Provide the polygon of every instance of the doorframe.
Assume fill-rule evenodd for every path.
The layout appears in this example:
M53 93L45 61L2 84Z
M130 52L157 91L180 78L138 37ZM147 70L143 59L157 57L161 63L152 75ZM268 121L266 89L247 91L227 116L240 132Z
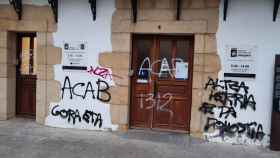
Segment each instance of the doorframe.
M190 134L191 132L191 123L192 115L193 91L193 76L194 60L194 56L195 38L195 34L167 34L169 33L163 34L152 34L132 33L131 36L131 45L130 66L130 70L128 71L135 71L131 69L133 68L133 59L135 55L134 52L134 41L136 36L149 37L153 37L154 40L156 36L157 37L167 37L171 38L182 37L189 38L191 43L190 46L192 51L191 52L191 56L192 64L189 65L190 69L191 67L191 72L188 74L192 76L190 79L190 98L189 115L189 119L185 121L188 124L189 130L186 129L186 131L177 130L167 129L150 128L138 127L133 127L133 129L147 130L158 131L169 132L182 133L186 133ZM130 75L129 78L129 85L130 83L129 90L129 107L128 112L129 110L128 119L128 129L132 129L131 117L132 111L133 95L132 94L132 83L133 85L132 75Z
M37 37L37 32L15 32L16 36L16 57L15 55L16 59L16 85L15 106L15 116L18 117L22 117L27 118L36 119L37 111L36 113L36 109L37 99L36 101L35 99L35 111L34 115L19 114L18 108L19 104L18 95L20 95L19 93L18 86L19 88L18 81L18 77L20 72L19 71L20 67L19 67L21 64L21 60L19 60L20 56L21 48L22 50L21 42L21 38L25 36L31 37L32 38ZM37 89L37 82L35 82L35 89ZM35 98L36 99L36 93L35 91ZM34 46L33 44L33 48L34 50ZM37 78L36 76L35 78ZM34 61L33 62L34 64Z

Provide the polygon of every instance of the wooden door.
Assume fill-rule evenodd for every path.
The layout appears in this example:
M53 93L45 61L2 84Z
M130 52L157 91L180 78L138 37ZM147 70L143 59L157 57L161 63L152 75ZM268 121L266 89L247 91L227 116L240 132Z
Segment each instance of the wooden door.
M134 72L131 81L132 89L131 102L130 123L131 127L141 127L145 128L181 131L189 131L192 89L192 81L193 45L193 37L170 36L154 35L149 36L147 35L134 35L133 42L133 51L132 68Z
M16 84L17 89L16 108L17 115L34 117L36 113L36 49L37 51L36 42L36 34L32 33L19 33L17 37L18 37L17 61L17 67L16 65L17 73L17 79Z
M280 87L279 89L280 81L280 55L276 55L275 60L275 64L274 79L274 83L273 100L273 104L271 122L271 126L270 143L270 147L272 150L276 150L280 151L280 112Z

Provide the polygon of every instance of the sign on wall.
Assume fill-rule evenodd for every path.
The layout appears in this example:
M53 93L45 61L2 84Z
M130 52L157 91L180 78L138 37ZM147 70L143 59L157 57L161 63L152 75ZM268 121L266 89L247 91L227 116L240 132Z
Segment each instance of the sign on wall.
M226 46L225 59L226 63L225 64L225 71L224 76L227 77L236 77L255 78L256 76L256 59L257 47L255 46Z
M87 68L87 57L88 59L87 43L85 42L64 42L63 47L63 54L64 60L63 65L63 69L78 70L86 70Z

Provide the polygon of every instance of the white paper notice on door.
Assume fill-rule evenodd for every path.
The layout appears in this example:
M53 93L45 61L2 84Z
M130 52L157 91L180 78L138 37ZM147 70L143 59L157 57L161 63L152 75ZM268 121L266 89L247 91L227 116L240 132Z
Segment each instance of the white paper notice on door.
M177 79L184 80L188 79L188 62L176 62L176 66L175 77Z

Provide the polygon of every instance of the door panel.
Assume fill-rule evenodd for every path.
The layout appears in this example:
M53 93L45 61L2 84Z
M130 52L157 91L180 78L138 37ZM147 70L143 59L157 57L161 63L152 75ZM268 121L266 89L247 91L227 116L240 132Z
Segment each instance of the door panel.
M148 123L149 117L148 111L149 112L148 110L147 112L147 107L150 105L148 101L146 99L148 98L142 97L137 97L135 103L140 106L135 106L134 113L135 113L134 120L136 126L143 127L147 127L148 129L149 125Z
M189 40L178 38L172 38L166 37L159 40L159 57L162 61L159 67L158 65L160 74L156 77L155 82L157 89L156 88L157 93L162 94L162 96L168 96L169 100L168 105L165 110L171 114L165 118L166 122L164 129L177 130L189 130L189 121L187 116L190 115L191 99L191 88L192 83L190 73L191 75L190 65L192 65L192 52ZM184 71L190 70L182 75L176 73L178 72L179 64L187 64L188 68ZM162 128L161 121L162 117L154 117L153 123L153 127L158 128ZM154 116L158 116L157 112L158 113L162 112L158 110L154 110ZM160 103L165 98L163 97L158 99ZM165 72L166 76L161 76L162 72ZM166 60L169 63L165 63Z
M151 84L150 86L151 74L149 73L150 61L151 57L150 55L153 48L153 39L148 37L146 38L142 38L137 41L133 46L133 50L132 69L134 70L134 74L131 80L132 84L133 84L132 88L131 103L130 123L132 127L142 127L149 128L151 127L150 123L151 119L151 112L150 107L152 103L151 102L151 90L150 92Z
M36 34L34 33L19 33L18 36L17 62L17 67L16 65L17 71L17 79L16 84L17 90L16 109L17 115L34 117L36 112L36 68L37 70L36 61L37 43L36 38Z
M162 127L167 128L167 126L169 126L171 119L169 118L172 118L174 114L171 108L171 107L173 104L174 100L172 100L172 96L168 94L164 94L163 96L159 96L161 95L159 94L156 100L157 102L157 106L154 110L154 116L153 123L153 127L160 128Z
M183 99L176 99L173 104L171 108L171 109L173 112L174 113L173 118L171 124L172 122L172 126L177 126L183 128L187 127L186 126L184 122L186 121L184 120L188 120L187 115L188 117L187 110L185 108L186 102L188 102L187 100Z
M158 59L156 63L158 65L156 71L159 74L155 77L158 77L160 79L167 79L172 77L172 72L173 74L172 67L172 53L173 49L172 44L173 46L173 41L170 39L163 39L159 41L158 40L159 48L159 55Z
M17 86L18 84L17 93L18 99L17 114L20 115L26 115L35 116L36 110L36 76L32 75L22 75L17 77Z
M140 127L137 120L142 120L142 127L143 127L167 130L172 130L189 131L191 101L192 79L193 41L193 37L169 36L159 36L155 35L151 36L139 35L135 35L133 39L133 51L132 68L134 72L131 82L132 88L130 121L131 127ZM139 111L139 106L143 110ZM143 105L143 99L145 103Z

